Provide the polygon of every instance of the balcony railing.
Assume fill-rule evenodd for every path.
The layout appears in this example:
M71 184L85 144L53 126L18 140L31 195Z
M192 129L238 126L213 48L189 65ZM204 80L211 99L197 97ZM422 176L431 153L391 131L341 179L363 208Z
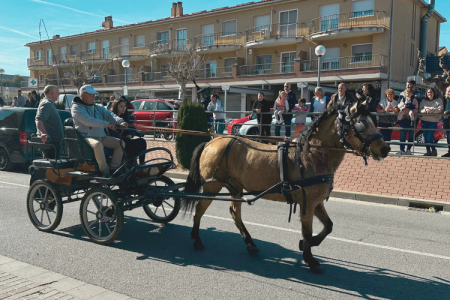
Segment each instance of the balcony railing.
M50 58L44 57L40 56L42 57L36 57L28 58L27 61L27 66L30 67L47 66L51 66L51 56Z
M48 81L47 81L49 85L53 85L60 86L64 85L65 86L70 86L71 84L71 80L67 78L63 78L65 79L48 79Z
M143 82L162 81L172 80L171 79L167 72L144 72L143 75Z
M111 54L109 48L101 48L103 49L98 49L82 50L80 54L81 60L85 61L90 60L105 60L113 58L111 56Z
M190 42L198 49L209 47L218 46L228 46L239 45L239 41L242 37L242 33L234 33L232 34L224 32L218 32L216 33L199 35L191 39Z
M216 68L208 68L197 70L195 73L195 78L201 79L212 78L221 78L232 77L232 67L223 67L219 68L215 67Z
M125 83L125 74L122 74L118 75L107 75L106 78L106 83L109 84L121 83ZM136 72L136 74L128 74L127 77L127 82L130 83L139 82L139 76Z
M147 56L151 53L149 53L149 48L148 46L140 47L134 47L131 45L118 45L120 46L115 46L111 48L112 56L115 57L121 57L142 56Z
M351 69L359 68L382 67L387 67L387 57L383 55L379 54L372 55L370 54L366 54L368 55L333 58L321 59L321 70L328 70ZM307 61L302 61L300 70L301 72L310 71L318 71L318 60L309 60Z
M246 76L271 74L294 73L294 62L288 63L283 63L277 62L279 63L263 64L249 65L239 66L238 71L238 76Z
M191 46L190 42L188 47L188 41L187 39L172 39L170 40L160 40L153 42L149 45L150 53L155 54L172 51L185 51L189 49L187 48Z
M53 64L60 64L75 63L80 62L80 55L70 55L66 53L61 53L57 54L54 54L53 57Z
M369 10L367 11L355 12L335 14L314 19L309 22L309 33L310 35L318 33L325 32L342 29L348 29L358 27L387 27L385 12Z
M298 23L280 23L278 24L274 24L254 27L250 28L245 31L245 41L248 42L259 41L259 40L279 38L295 38L301 36L300 31L301 29Z

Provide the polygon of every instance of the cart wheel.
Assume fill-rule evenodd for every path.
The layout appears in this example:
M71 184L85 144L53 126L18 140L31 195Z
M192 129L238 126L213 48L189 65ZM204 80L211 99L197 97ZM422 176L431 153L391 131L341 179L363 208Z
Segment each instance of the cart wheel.
M9 156L7 152L4 148L0 148L0 171L9 171L13 169L14 165L14 163L12 163Z
M107 188L101 187L94 187L85 194L80 205L80 218L83 229L90 239L95 243L105 245L109 244L115 240L122 228L124 220L124 214L122 210L117 208L117 197L114 192Z
M159 223L167 223L173 220L177 216L180 209L180 198L164 197L163 198L157 199L151 204L145 205L143 207L145 212L149 217L152 221ZM175 184L171 179L165 176L162 176L149 182L149 188L169 186ZM172 191L178 191L178 189Z
M50 232L57 228L61 221L63 213L63 206L59 191L57 189L54 184L47 180L36 180L31 186L28 191L27 198L27 212L32 223L39 231Z

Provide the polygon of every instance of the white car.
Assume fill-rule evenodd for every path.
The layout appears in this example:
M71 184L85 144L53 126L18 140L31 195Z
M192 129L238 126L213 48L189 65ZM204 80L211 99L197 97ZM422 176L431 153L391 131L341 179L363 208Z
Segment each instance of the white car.
M78 95L70 94L60 94L57 102L60 103L64 103L67 110L71 108L73 98L77 96Z
M254 119L243 124L240 129L239 134L242 135L259 135L259 127L256 119ZM291 132L295 132L295 118L296 117L292 118L291 127ZM306 122L305 126L309 125L311 123L311 119L309 116L306 118ZM272 118L272 123L271 121L272 126L275 126L275 119L273 115ZM286 126L282 125L281 130L284 131L285 127Z

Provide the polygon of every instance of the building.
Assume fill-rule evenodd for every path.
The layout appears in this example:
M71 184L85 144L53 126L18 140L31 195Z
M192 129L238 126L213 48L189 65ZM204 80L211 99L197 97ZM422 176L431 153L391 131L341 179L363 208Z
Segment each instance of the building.
M335 92L338 82L347 82L350 89L359 88L363 82L372 82L377 89L384 90L390 87L400 90L404 89L407 77L415 74L417 67L417 48L426 49L426 54L436 55L439 50L440 24L447 21L434 8L434 0L429 4L422 0L317 0L313 1L295 0L265 0L188 14L183 13L182 2L172 3L170 18L122 26L114 26L112 17L108 16L102 24L103 29L64 37L56 35L50 40L25 44L31 49L28 65L31 78L38 78L40 87L49 82L60 85L65 82L72 67L81 65L92 66L95 86L103 97L122 93L125 79L124 73L127 72L129 95L140 97L156 96L167 97L177 97L178 85L166 76L167 67L163 58L184 50L187 44L195 42L197 51L205 54L207 58L196 79L200 86L220 90L221 86L227 85L232 87L227 96L227 110L249 110L258 90L277 91L281 89L284 82L291 82L298 97L309 98L317 80L318 59L314 52L316 45L323 45L328 49L321 62L321 84L328 93ZM296 85L300 82L308 82L308 89L301 95ZM131 67L123 70L121 60L130 60ZM76 88L65 86L66 91L75 92ZM187 87L196 93L194 85L190 82ZM426 34L421 35L421 28L426 28ZM273 101L276 92L267 98ZM102 74L95 73L102 69Z

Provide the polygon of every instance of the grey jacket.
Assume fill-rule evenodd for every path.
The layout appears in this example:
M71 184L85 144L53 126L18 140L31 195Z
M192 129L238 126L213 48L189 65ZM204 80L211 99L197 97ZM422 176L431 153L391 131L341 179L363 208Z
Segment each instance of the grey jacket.
M84 137L102 137L106 136L105 130L109 124L117 125L125 121L124 120L105 108L104 106L96 104L92 105L87 105L83 103L79 97L74 97L72 104L71 112L75 127L80 134Z

